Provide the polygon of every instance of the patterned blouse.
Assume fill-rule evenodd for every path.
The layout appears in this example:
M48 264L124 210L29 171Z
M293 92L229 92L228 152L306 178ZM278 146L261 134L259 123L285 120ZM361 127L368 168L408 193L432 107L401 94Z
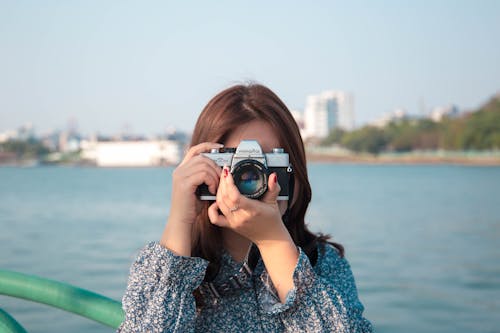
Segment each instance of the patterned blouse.
M260 258L251 276L249 285L235 293L215 296L209 293L203 293L203 306L197 310L193 293L203 282L208 261L198 257L185 257L176 255L156 242L147 245L139 254L131 268L127 290L123 298L125 320L116 332L292 332L373 332L372 325L362 315L364 309L358 298L355 282L348 262L330 245L322 245L323 249L319 251L317 264L312 267L306 254L299 248L299 259L293 274L294 287L287 295L285 302L281 303ZM220 270L212 284L217 287L225 283L241 269L242 264L234 261L228 253L223 253Z

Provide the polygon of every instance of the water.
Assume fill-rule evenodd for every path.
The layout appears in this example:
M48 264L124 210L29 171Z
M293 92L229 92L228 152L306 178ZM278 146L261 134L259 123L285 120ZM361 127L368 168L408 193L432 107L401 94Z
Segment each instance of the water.
M343 244L357 281L360 297L366 308L365 314L374 324L377 332L499 332L500 292L500 167L422 166L375 166L311 164L309 170L314 195L307 218L313 230L332 234L335 240ZM59 280L101 293L115 299L120 299L125 289L129 266L139 248L149 241L159 239L168 214L171 169L108 169L47 167L43 168L0 168L0 267ZM0 307L8 311L30 332L109 332L113 330L66 312L26 301L0 296Z

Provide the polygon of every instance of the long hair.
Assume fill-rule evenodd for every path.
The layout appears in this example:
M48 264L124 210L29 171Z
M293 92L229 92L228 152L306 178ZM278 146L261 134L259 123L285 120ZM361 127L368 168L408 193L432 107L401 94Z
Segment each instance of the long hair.
M275 132L281 146L289 155L289 160L294 169L295 189L294 202L289 204L289 215L285 222L286 227L296 245L301 247L314 266L317 259L317 248L318 242L326 242L330 237L326 235L312 233L306 226L304 219L312 195L307 173L305 149L297 123L284 103L268 88L259 84L233 86L219 93L209 101L198 118L192 137L191 146L204 142L224 142L234 129L253 120L261 120L267 122ZM220 268L220 257L222 250L222 237L220 227L210 224L207 211L209 204L206 202L193 228L193 237L192 254L207 259L210 263L205 278L208 282L214 278ZM340 244L332 243L342 256L345 250Z

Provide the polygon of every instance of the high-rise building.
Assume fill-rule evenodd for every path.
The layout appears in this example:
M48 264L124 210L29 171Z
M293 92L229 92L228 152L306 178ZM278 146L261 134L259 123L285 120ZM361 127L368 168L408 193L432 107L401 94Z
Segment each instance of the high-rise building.
M304 116L302 112L298 110L290 110L291 113L297 124L299 128L300 133L303 138L305 137L305 132Z
M339 91L327 91L317 95L311 95L307 97L306 106L304 112L304 137L309 138L313 137L318 138L323 138L327 136L332 129L337 128L348 130L352 130L354 126L353 98L351 94Z
M354 103L354 99L352 94L345 92L338 91L336 92L332 92L332 97L337 100L338 108L338 122L337 127L341 129L349 131L353 130L355 126Z
M338 106L336 100L329 97L325 92L319 95L308 95L306 102L306 106L304 112L305 137L308 138L312 137L323 138L327 136L331 129L335 127L337 120L337 112Z

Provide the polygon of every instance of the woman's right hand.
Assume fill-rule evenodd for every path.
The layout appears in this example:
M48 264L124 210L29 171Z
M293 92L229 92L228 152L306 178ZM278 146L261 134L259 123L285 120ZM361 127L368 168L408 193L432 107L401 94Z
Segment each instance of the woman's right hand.
M205 183L211 193L216 193L218 188L220 175L222 169L212 160L200 154L206 152L214 148L220 148L224 145L217 143L205 142L192 147L188 151L182 161L173 172L172 179L173 184L172 189L170 216L183 223L194 223L197 215L199 214L203 203L197 198L196 193L197 187Z
M202 184L206 184L211 193L216 193L219 185L219 179L222 169L212 160L200 154L206 152L214 148L220 148L224 145L217 143L205 142L192 147L188 151L183 160L174 171L172 177L172 182L171 205L168 221L163 233L160 244L179 255L187 256L191 256L191 240L192 226L201 210L202 206L202 202L197 198L196 193L197 188Z

